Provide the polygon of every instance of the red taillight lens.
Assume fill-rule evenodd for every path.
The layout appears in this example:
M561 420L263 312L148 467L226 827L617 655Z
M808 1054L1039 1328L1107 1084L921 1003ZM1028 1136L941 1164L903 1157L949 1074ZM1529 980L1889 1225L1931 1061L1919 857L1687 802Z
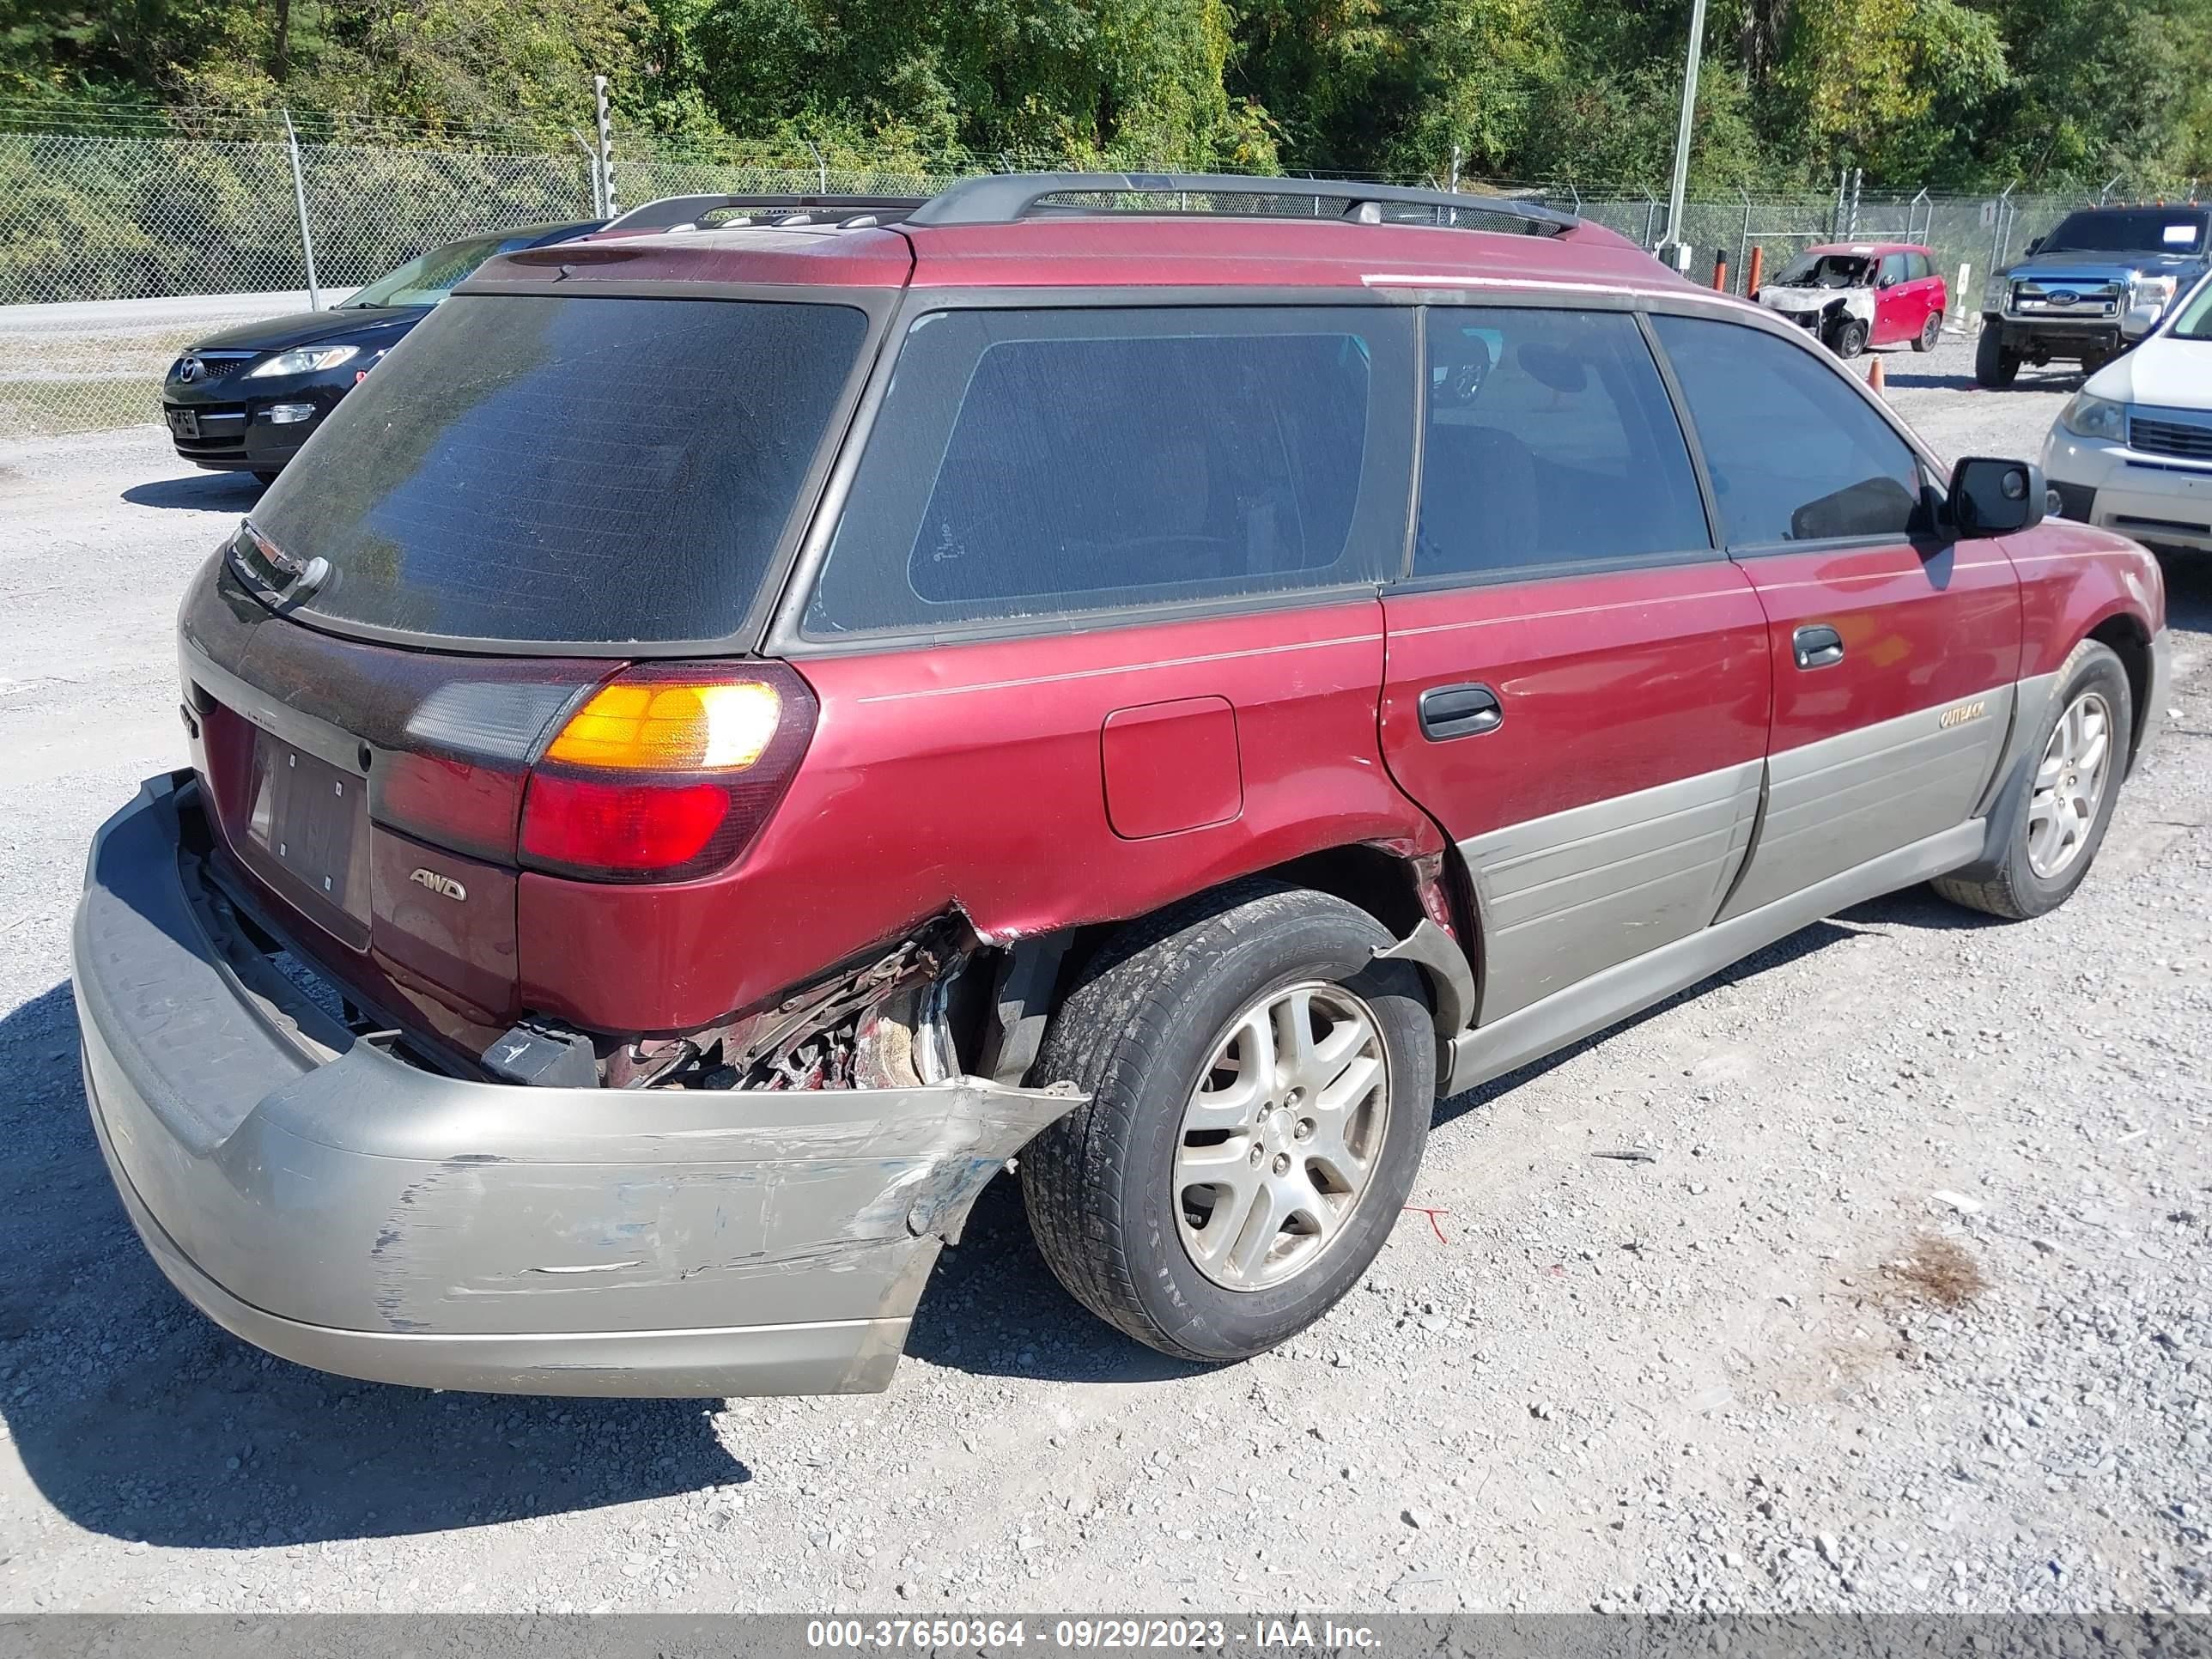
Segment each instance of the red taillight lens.
M523 805L519 849L523 865L558 873L616 881L687 880L733 863L750 843L783 794L811 736L817 705L805 681L783 665L670 664L635 666L602 686L568 716L530 775Z
M690 865L707 851L729 817L731 800L726 790L714 783L659 785L540 773L531 781L522 828L521 849L525 862L579 871L661 870Z

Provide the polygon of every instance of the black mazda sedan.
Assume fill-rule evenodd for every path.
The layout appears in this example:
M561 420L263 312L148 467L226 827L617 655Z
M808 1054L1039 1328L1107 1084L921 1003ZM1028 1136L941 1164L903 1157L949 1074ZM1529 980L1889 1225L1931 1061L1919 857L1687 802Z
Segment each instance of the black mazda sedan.
M264 481L271 480L343 397L457 284L494 254L565 241L590 234L605 221L528 226L447 244L421 254L331 309L286 315L225 330L187 348L171 368L161 388L162 414L179 457L208 470L250 471Z

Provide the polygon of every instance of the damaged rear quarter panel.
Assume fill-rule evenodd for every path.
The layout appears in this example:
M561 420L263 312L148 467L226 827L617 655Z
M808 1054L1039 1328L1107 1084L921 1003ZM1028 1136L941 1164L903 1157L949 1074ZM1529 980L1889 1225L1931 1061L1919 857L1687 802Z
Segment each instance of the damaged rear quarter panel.
M526 874L520 897L526 1001L595 1030L694 1030L805 983L829 965L879 950L929 918L959 911L986 940L1033 937L1080 924L1128 919L1226 880L1330 848L1389 842L1417 854L1443 848L1433 822L1394 784L1378 751L1377 708L1383 653L1381 605L1370 591L1227 614L1101 625L1041 641L1027 637L804 654L793 659L818 696L820 714L807 758L777 812L741 864L725 875L672 888L625 888ZM1237 773L1234 809L1142 839L1117 834L1108 811L1104 736L1117 713L1196 702L1228 708Z

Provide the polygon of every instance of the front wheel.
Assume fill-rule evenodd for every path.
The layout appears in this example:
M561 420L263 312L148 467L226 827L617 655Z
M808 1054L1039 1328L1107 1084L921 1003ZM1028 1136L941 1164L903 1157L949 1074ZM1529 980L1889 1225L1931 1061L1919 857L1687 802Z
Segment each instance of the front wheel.
M1847 319L1835 325L1831 338L1831 347L1838 357L1845 359L1855 358L1864 351L1868 344L1869 332L1866 323L1856 319Z
M1985 389L1999 389L2011 386L2016 379L2021 362L2021 356L2004 348L2002 328L1994 324L1985 323L1978 342L1975 367L1976 382Z
M1415 1177L1434 1106L1436 1037L1419 973L1407 963L1373 959L1394 938L1375 918L1333 896L1252 880L1131 927L1108 945L1054 1017L1034 1075L1077 1084L1091 1099L1032 1142L1018 1160L1025 1205L1042 1255L1070 1294L1104 1321L1165 1354L1197 1362L1241 1359L1273 1347L1322 1317L1365 1273L1397 1221Z
M2003 850L1996 858L1932 884L1940 895L1960 904L2012 921L2044 915L2064 902L2085 878L2105 836L2125 769L2134 720L2129 682L2117 654L2099 641L2083 641L2062 666L2052 701L2029 747L2034 769L2006 792L1997 808Z
M1919 333L1913 341L1913 348L1916 352L1925 354L1934 350L1940 339L1943 321L1942 313L1936 312L1930 313L1925 320Z

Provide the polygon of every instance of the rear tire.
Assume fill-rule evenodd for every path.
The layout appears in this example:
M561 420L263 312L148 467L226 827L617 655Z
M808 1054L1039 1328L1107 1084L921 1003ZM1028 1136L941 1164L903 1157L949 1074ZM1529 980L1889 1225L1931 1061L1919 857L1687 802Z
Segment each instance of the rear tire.
M1389 1235L1413 1183L1435 1104L1436 1036L1419 972L1407 962L1374 960L1395 939L1375 918L1338 898L1272 881L1252 879L1127 927L1101 952L1054 1016L1032 1076L1077 1084L1091 1099L1033 1141L1018 1159L1024 1201L1042 1255L1069 1293L1103 1320L1166 1355L1201 1363L1241 1359L1273 1347L1318 1320L1361 1278Z
M1997 389L2010 386L2016 380L2021 360L2019 355L2005 349L2001 327L1985 322L1978 343L1975 366L1975 380L1983 388Z
M1991 825L2002 851L1997 857L1930 884L1942 896L1970 908L2009 920L2027 920L2062 905L2084 879L2102 842L2127 769L2134 720L2128 678L2117 654L2099 641L2085 640L2075 648L2059 672L2051 702L2024 753L2025 775L2002 795Z
M1922 330L1911 343L1916 352L1924 354L1933 351L1939 341L1944 319L1941 311L1930 313L1924 322Z

